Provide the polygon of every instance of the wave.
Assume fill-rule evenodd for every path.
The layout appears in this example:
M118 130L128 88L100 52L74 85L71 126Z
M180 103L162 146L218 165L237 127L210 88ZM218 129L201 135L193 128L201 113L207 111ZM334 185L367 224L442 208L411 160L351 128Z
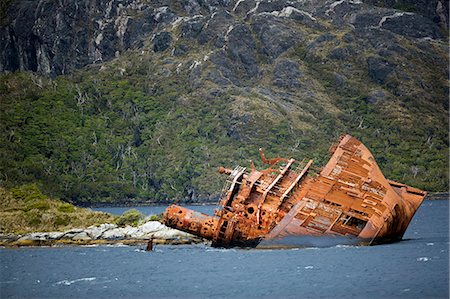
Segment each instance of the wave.
M85 281L91 281L96 280L96 277L87 277L85 278L81 278L73 280L63 280L55 283L55 285L66 285L68 286L73 284L74 283Z

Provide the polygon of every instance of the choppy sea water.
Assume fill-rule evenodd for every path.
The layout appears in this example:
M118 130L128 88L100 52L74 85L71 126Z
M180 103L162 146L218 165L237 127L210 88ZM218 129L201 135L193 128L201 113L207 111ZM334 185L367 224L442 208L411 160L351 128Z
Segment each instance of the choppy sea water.
M417 212L402 242L369 247L339 246L324 248L302 248L278 250L215 249L204 245L156 246L154 252L146 252L137 246L112 246L0 249L1 266L0 277L0 298L221 298L449 298L449 250L448 201L426 201Z

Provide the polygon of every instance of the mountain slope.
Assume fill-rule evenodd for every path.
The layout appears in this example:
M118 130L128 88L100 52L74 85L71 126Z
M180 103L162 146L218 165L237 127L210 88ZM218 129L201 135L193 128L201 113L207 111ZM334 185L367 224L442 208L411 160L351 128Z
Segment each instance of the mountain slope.
M135 201L198 200L217 197L223 181L216 172L217 166L249 165L248 158L259 162L257 148L265 147L267 155L291 156L297 159L313 158L318 167L326 162L328 147L343 133L350 133L370 147L386 177L432 191L448 190L448 62L446 33L437 9L435 13L422 10L419 1L406 11L354 1L318 2L245 1L172 1L168 7L159 2L113 1L82 2L77 5L62 2L38 1L27 7L22 1L12 1L6 10L7 18L2 22L1 65L4 72L1 76L2 112L1 175L2 185L11 186L28 182L40 182L48 193L76 202L131 200ZM36 71L40 73L7 73L17 69ZM435 6L448 11L448 3L435 2ZM29 27L20 20L31 22Z

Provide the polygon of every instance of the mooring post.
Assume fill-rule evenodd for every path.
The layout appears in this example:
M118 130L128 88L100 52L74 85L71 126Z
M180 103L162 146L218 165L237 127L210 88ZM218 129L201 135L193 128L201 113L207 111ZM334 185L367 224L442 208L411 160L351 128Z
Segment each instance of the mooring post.
M150 239L149 240L146 247L146 251L152 251L153 249L153 237Z

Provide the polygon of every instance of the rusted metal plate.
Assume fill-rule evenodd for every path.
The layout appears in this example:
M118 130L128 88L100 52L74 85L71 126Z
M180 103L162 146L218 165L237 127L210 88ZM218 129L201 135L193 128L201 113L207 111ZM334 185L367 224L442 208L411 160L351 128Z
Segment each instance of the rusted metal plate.
M232 170L221 167L218 172L229 175L215 215L211 216L174 205L168 207L164 215L164 224L210 240L213 246L227 247L238 246L256 247L260 242L278 241L292 237L307 236L327 236L352 238L366 244L370 244L397 241L401 239L414 214L425 197L426 192L403 184L388 180L384 177L370 152L361 142L349 135L341 136L339 143L331 148L332 155L328 163L317 176L307 176L313 161L305 162L282 158L266 159L261 149L261 160L269 166L264 170L256 170L253 165L248 173L245 168L239 166Z

